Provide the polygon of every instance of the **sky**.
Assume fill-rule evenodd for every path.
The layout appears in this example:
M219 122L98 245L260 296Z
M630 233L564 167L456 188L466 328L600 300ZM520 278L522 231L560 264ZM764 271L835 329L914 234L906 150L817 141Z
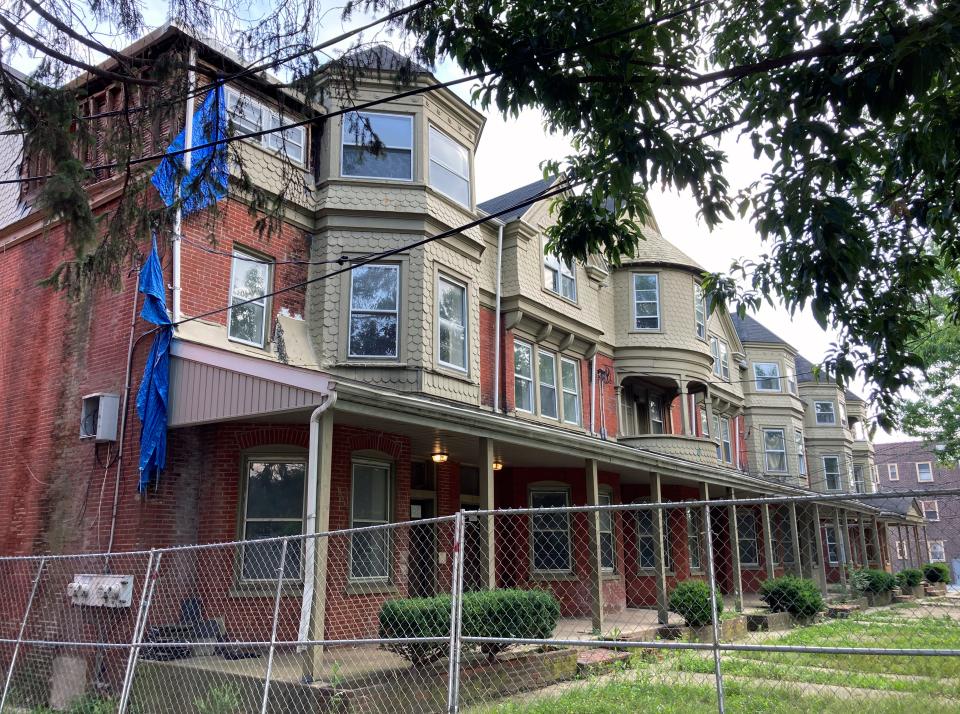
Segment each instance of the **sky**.
M507 120L494 111L486 111L487 120L475 158L477 200L482 201L541 178L540 162L561 158L571 151L566 137L547 134L539 111L529 110ZM651 193L650 202L663 236L711 271L726 271L735 258L759 256L763 251L762 241L748 221L740 219L727 222L711 231L698 219L696 204L691 194L657 190ZM755 316L766 326L802 350L804 355L814 363L821 361L837 335L820 328L809 309L792 316L781 306L764 305ZM765 166L755 160L748 141L727 137L720 145L729 157L727 177L734 192L759 176ZM324 27L317 34L319 42L367 22L371 19L358 13L346 24L332 11L324 16ZM149 3L144 6L147 24L154 27L164 21L167 4ZM436 74L442 82L462 76L459 68L448 62L437 67ZM879 442L910 438L900 433L886 434L879 431L874 439ZM366 32L362 39L392 42L388 36ZM470 86L462 85L454 90L469 102ZM867 390L861 381L850 386L855 391L864 395ZM23 69L27 70L32 62L25 58ZM343 43L339 49L346 49L350 43ZM251 5L258 5L264 0L256 0Z

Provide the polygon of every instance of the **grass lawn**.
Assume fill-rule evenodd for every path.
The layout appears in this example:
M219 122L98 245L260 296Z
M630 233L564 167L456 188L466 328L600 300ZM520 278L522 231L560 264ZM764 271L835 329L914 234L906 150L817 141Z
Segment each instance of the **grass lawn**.
M760 652L726 652L722 655L727 711L741 713L808 712L812 714L850 714L852 705L865 704L871 714L919 711L960 711L960 657L913 657L878 655L837 655ZM594 678L560 692L494 706L485 712L536 714L655 712L666 714L717 712L712 653L688 651L664 651L653 661L636 656L630 668L614 674ZM911 613L890 609L871 614L861 614L850 620L834 620L784 633L769 633L763 641L785 645L902 648L937 648L960 649L960 621L946 617L909 617Z

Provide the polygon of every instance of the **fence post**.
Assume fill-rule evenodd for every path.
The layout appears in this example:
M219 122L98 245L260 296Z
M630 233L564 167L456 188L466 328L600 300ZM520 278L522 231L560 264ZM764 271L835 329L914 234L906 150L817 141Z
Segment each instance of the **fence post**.
M708 579L710 588L710 596L711 618L713 633L713 645L714 667L719 714L725 714L724 688L721 667L721 662L719 645L720 631L716 600L717 596L713 546L712 542L713 534L710 505L704 504L704 517L706 534Z
M157 552L151 548L149 556L141 599L135 624L118 710L118 714L125 714L128 704L133 682L135 668L151 602L162 556L162 552Z
M7 674L2 695L0 698L0 713L4 710L14 670L29 617L42 574L46 563L45 555L40 561L26 606L16 642Z
M261 710L261 714L266 714L267 709L277 633L278 623L278 616L281 596L286 555L288 548L288 538L282 539L280 562L277 575L277 585L275 594L271 636L265 678Z
M453 557L451 583L450 638L448 672L448 695L447 710L449 714L456 714L459 710L459 677L461 644L460 640L461 634L460 622L462 611L463 577L464 510L460 509L455 516L454 529Z

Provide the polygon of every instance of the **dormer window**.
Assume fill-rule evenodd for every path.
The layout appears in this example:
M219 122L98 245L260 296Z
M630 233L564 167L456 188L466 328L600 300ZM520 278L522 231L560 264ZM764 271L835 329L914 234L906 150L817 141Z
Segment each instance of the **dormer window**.
M410 182L413 178L413 116L404 115L361 112L351 112L343 116L342 128L341 175L347 177L402 180ZM379 155L371 152L369 144L375 137L382 145Z
M431 126L429 130L429 184L440 192L465 206L470 206L470 174L469 153L467 149L437 129Z
M635 330L660 330L660 323L659 282L657 273L633 273Z
M572 301L576 301L577 296L575 271L571 265L553 254L544 253L544 277L545 285L548 290Z
M245 134L256 132L266 129L274 129L292 122L291 118L281 114L262 103L242 94L231 88L227 88L226 93L227 110L229 119L238 133ZM249 139L252 143L256 143L270 150L283 153L294 162L303 165L305 161L306 129L301 126Z

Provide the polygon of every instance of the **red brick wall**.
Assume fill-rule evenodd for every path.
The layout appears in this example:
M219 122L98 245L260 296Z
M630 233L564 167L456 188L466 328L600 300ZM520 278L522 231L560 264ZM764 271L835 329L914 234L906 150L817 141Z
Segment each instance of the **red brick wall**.
M494 372L499 367L495 364L496 310L481 306L480 311L479 337L480 343L480 372L481 404L488 407L492 407L494 402ZM502 395L503 387L501 382L500 389ZM500 406L503 407L502 400Z

